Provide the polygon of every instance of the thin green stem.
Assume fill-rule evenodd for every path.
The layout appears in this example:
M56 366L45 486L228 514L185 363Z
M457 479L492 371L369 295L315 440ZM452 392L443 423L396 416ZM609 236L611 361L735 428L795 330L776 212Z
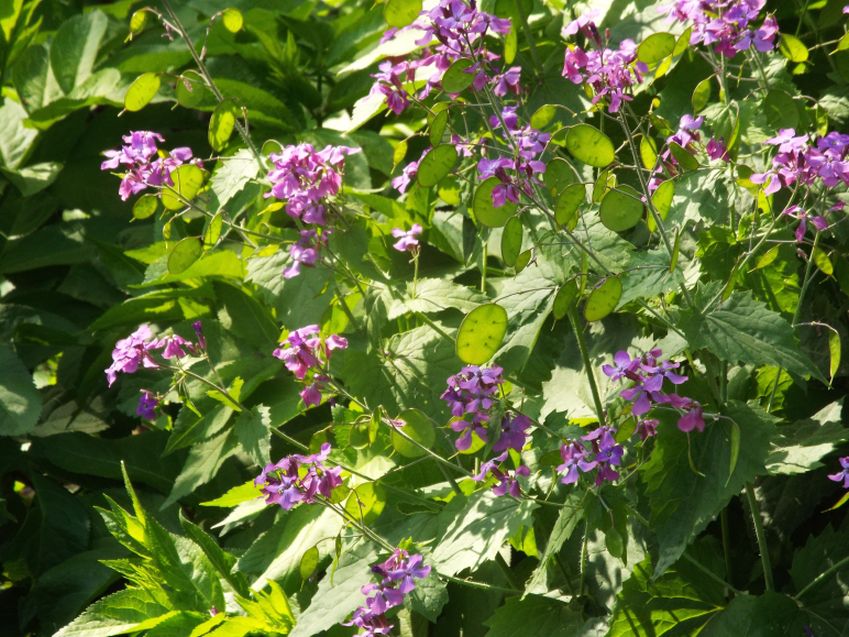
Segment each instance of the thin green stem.
M800 590L793 598L797 600L803 596L807 592L844 567L849 565L849 557L847 557L837 562L818 575Z
M746 497L755 532L760 554L765 584L766 591L774 591L774 586L771 562L763 524L760 515L760 509L751 483L746 485Z
M218 88L210 74L206 65L198 53L187 31L168 0L162 0L162 4L168 14L169 20L185 43L201 75L218 102L221 103L225 101L225 97ZM263 159L259 151L242 122L236 119L235 125L239 134L255 158L261 168L264 164Z

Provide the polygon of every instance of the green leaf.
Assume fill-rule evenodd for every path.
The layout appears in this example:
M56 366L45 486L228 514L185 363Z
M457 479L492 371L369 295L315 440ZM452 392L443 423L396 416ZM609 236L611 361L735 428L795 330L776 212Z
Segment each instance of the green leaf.
M237 571L257 577L251 586L255 588L264 584L268 581L278 581L286 588L300 585L300 565L304 553L316 546L319 552L319 561L332 554L333 544L326 539L336 536L342 528L343 523L338 513L325 508L299 507L288 512L281 512L273 525L258 537L239 560Z
M829 383L832 383L840 366L842 349L841 340L839 332L834 331L830 331L829 336L828 345L830 358L829 365Z
M429 138L432 145L438 145L441 141L448 124L449 113L448 109L443 109L434 116L430 122L430 127Z
M639 153L643 167L647 170L653 170L657 160L657 146L654 140L649 135L642 135L640 139Z
M202 529L184 517L181 510L179 518L182 529L191 540L200 547L204 554L220 576L227 581L236 593L247 598L251 593L246 579L242 573L234 573L234 568L237 560L232 554L225 552L211 536Z
M224 494L216 499L200 503L202 506L231 508L241 503L259 498L262 495L258 487L254 484L253 479L243 484L233 487Z
M137 77L129 87L124 98L124 109L130 112L134 112L142 110L155 96L160 88L161 82L159 76L155 73L148 72Z
M107 30L108 20L102 12L96 10L84 14L75 16L62 23L54 36L50 46L50 65L57 83L66 94L70 93L74 88L80 85L91 76L99 48Z
M579 124L570 128L565 139L565 144L568 151L577 159L588 165L602 168L615 161L615 151L612 141L606 135L596 128L588 124Z
M170 274L180 274L186 270L202 256L203 252L202 245L198 239L194 237L186 237L175 244L168 256L167 266Z
M456 339L456 352L461 361L468 364L481 365L487 362L497 352L503 341L507 328L508 319L507 312L499 304L489 303L476 308L466 315L459 328Z
M422 0L387 0L383 9L384 18L389 26L398 28L406 26L415 20L422 9Z
M776 365L801 376L810 375L818 378L822 376L812 361L803 353L791 326L781 315L767 308L765 304L753 298L750 292L734 292L728 299L701 313L686 310L680 312L678 325L685 333L691 347L698 349L705 349L721 359L730 362L740 361L757 365ZM718 289L716 285L706 290L708 297Z
M792 35L785 33L781 33L779 41L779 50L783 56L792 62L797 63L801 63L807 61L809 56L809 51L802 41L798 38Z
M830 524L818 535L810 535L802 548L796 548L790 569L791 584L805 610L809 610L808 622L815 634L844 634L849 627L849 597L846 578L849 572L849 545L846 541L846 535L849 530L849 516L844 516L838 528ZM819 582L800 595L806 587L818 578ZM826 578L820 578L828 569L834 569Z
M417 177L417 182L425 188L429 188L437 184L451 172L458 160L458 154L456 148L450 144L443 144L433 148L420 162Z
M99 600L87 608L79 617L56 633L53 637L110 637L136 631L144 621L149 629L157 624L148 621L152 619L165 620L168 610L159 603L147 591L137 588L128 588L112 594Z
M406 424L397 430L393 430L391 434L392 446L398 453L407 458L417 458L426 454L425 449L432 448L436 439L435 425L431 418L418 409L412 408L401 412L398 417Z
M530 125L537 130L542 130L553 121L557 114L557 105L553 104L546 104L540 107L532 114L530 121Z
M244 22L243 14L238 9L232 8L226 8L221 14L222 23L225 28L228 31L232 33L237 33L242 30Z
M584 517L583 496L573 492L568 495L559 512L547 540L542 554L539 559L539 563L533 572L526 585L525 594L532 593L542 594L548 592L549 588L548 581L548 571L550 566L555 563L556 557L565 543L569 539L579 523Z
M586 203L586 186L583 184L570 184L564 188L557 199L555 207L555 221L562 227L566 227L569 231L574 230L577 225L579 218L578 212L581 205Z
M34 385L32 376L12 349L7 345L0 345L0 436L18 436L30 433L35 426L42 411L42 402L40 394Z
M732 400L723 411L723 416L736 422L740 430L739 456L733 471L729 471L731 463L731 424L724 419L708 423L704 432L689 435L681 432L671 424L660 431L653 451L647 463L640 468L651 508L650 527L657 538L659 555L655 570L656 575L662 573L680 557L690 542L748 482L765 472L764 466L775 429L775 419L759 409ZM689 465L690 456L701 475L694 474Z
M672 154L675 159L685 171L695 171L699 166L699 162L689 151L675 142L670 142L669 147Z
M138 220L143 220L148 218L155 214L159 205L159 200L155 195L149 194L145 194L140 197L134 202L132 210L133 217Z
M208 483L217 473L224 461L236 453L239 447L235 439L234 431L230 430L221 433L211 439L192 447L181 472L177 477L163 507L172 503L183 497L198 487Z
M638 192L633 188L627 185L622 185L607 192L601 202L599 212L602 223L608 228L616 232L622 232L633 227L641 220L643 213L643 205Z
M531 501L500 497L487 490L467 496L456 496L439 515L435 521L437 542L432 554L430 563L440 573L453 576L466 569L475 570L488 561L493 559L508 539L522 527L531 525L533 521L533 511L539 506Z
M490 177L479 185L475 192L473 199L472 206L475 218L480 224L490 227L503 227L511 217L515 214L516 208L516 204L508 200L501 206L497 207L493 204L492 197L492 192L495 187L501 184L501 180L496 177Z
M270 452L271 420L269 407L262 405L255 405L248 411L243 411L235 421L234 426L240 446L252 461L261 468L270 462Z
M643 40L637 48L637 56L638 60L648 65L653 65L672 55L676 43L675 36L669 33L654 33Z
M617 595L609 637L648 637L701 634L698 630L725 605L725 592L722 586L687 559L682 559L657 578L653 577L651 564L648 558L635 566L632 576L623 583ZM699 542L687 551L698 563L721 580L725 578L723 561L720 552L707 542Z
M567 316L567 315L574 306L579 293L578 284L574 279L560 287L555 297L553 305L553 314L556 320L560 320Z
M191 164L183 164L171 172L170 176L173 182L173 186L164 186L161 192L162 205L169 210L180 210L186 207L186 201L191 201L196 195L203 184L204 174L200 168Z
M511 217L504 228L501 238L501 254L503 262L509 266L514 266L521 250L523 238L523 227L519 218L515 217Z
M220 151L224 149L234 130L238 115L238 110L232 102L225 101L219 104L214 110L210 119L208 131L208 138L211 148L216 151Z
M463 91L471 85L475 77L475 73L468 72L468 69L473 66L473 61L462 57L452 64L445 72L442 79L442 87L445 92L451 94L459 93Z
M691 104L694 115L700 112L708 105L711 96L713 76L711 76L699 82L693 91L691 99Z
M571 637L575 635L584 634L583 629L585 623L582 613L561 601L535 595L521 597L511 597L484 623L490 628L485 637L513 637L520 635L527 637Z
M377 555L369 544L361 544L353 549L349 548L342 552L337 569L328 572L321 581L311 603L300 615L289 637L311 637L340 623L364 600L360 589L364 583L372 581L371 565L377 560Z
M785 595L769 591L760 596L741 595L734 598L726 609L712 617L699 635L703 637L723 637L729 635L745 635L753 637L766 637L782 635L803 634L807 623L805 615L793 599Z
M592 291L588 297L584 307L584 318L589 322L601 320L615 310L622 295L623 289L621 281L618 277L609 277L594 289Z
M843 400L839 400L826 406L808 419L778 428L779 435L776 439L766 463L767 470L774 475L788 475L801 474L823 467L821 460L833 452L849 439L849 429L843 426L841 415Z

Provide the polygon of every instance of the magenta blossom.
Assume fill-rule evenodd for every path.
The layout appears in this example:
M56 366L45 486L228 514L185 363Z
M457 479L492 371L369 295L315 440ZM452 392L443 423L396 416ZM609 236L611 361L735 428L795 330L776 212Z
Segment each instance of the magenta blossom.
M318 495L330 499L333 489L342 484L340 467L327 468L324 464L331 450L330 443L324 443L318 453L310 455L293 454L285 457L276 463L267 465L254 481L265 497L267 503L279 504L283 509L289 510L299 503L314 503Z
M416 251L419 247L419 242L418 238L421 234L423 229L419 223L414 223L410 230L406 231L401 228L393 228L391 232L393 237L398 239L393 245L394 249L401 252L407 251L412 252Z
M498 481L492 488L493 493L498 496L502 496L508 494L515 498L519 498L521 494L520 486L517 479L519 476L526 477L530 475L530 471L527 466L521 465L511 472L509 469L503 467L502 463L506 461L509 453L505 451L498 456L483 463L482 464L479 473L473 476L473 480L477 482L485 481L490 474Z
M306 406L315 406L321 403L322 393L330 382L330 378L326 373L332 352L338 349L347 349L348 340L338 335L330 335L325 338L321 337L318 325L308 325L289 333L286 339L271 355L283 361L286 367L305 388L299 393Z
M845 456L838 459L841 467L841 471L828 475L829 479L836 482L842 482L843 489L849 489L849 456Z
M730 58L735 56L738 52L746 50L753 46L760 52L768 52L774 48L775 38L778 33L778 24L773 16L768 16L758 28L754 26L767 0L676 0L670 8L670 16L677 20L693 26L689 44L701 44L712 46L717 53Z
M615 467L620 466L624 450L615 440L615 430L609 427L602 426L581 437L580 440L571 440L561 445L560 452L563 463L557 467L556 471L561 476L561 482L565 484L574 484L579 481L581 473L588 473L595 470L595 485L598 486L608 481L613 481L621 477Z
M187 147L174 148L170 153L158 150L157 143L164 142L164 138L158 133L150 131L133 131L122 137L124 144L119 150L108 150L103 153L107 158L100 166L101 170L123 170L122 179L119 188L121 199L125 201L132 196L152 187L172 186L171 172L181 164L191 163L203 166L199 159L194 158L191 149Z
M654 348L641 357L632 358L624 351L617 352L614 356L614 365L606 364L602 366L603 373L615 382L632 381L632 385L620 391L619 396L632 403L631 413L638 418L638 427L636 432L643 440L654 434L658 423L653 419L641 418L657 405L669 406L683 413L679 419L678 426L681 431L704 430L703 410L699 402L676 393L666 393L663 385L667 381L674 386L683 385L689 378L678 373L680 363L661 359L661 349Z
M618 49L596 48L585 50L578 47L570 47L566 50L562 75L575 84L587 84L593 91L592 103L597 104L603 101L607 103L607 108L610 113L617 113L621 107L622 103L633 99L629 91L634 86L642 82L643 75L648 71L648 67L642 62L637 61L636 53L637 47L633 40L627 39L621 42Z
M148 390L141 390L141 392L136 410L136 414L142 418L152 421L156 419L156 409L159 404L159 400L156 395Z
M476 433L482 440L487 440L486 424L489 420L491 411L499 400L497 394L503 381L501 368L497 366L485 368L472 365L464 367L458 374L453 375L447 379L448 386L441 396L448 404L452 414L457 419L449 425L455 432L462 433L455 443L458 450L468 449L472 439L472 433Z
M354 626L358 629L357 636L366 637L390 634L394 626L385 615L387 611L402 605L406 596L416 588L416 580L425 578L431 573L431 567L422 565L423 557L417 554L411 555L405 550L397 548L386 561L372 567L372 572L380 576L381 580L378 584L368 583L361 588L361 592L366 598L363 605L355 609L350 620L342 623L346 626Z

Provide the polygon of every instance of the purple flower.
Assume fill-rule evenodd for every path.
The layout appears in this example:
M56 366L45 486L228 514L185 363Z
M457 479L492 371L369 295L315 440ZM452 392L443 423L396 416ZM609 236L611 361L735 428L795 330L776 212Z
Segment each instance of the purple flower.
M617 113L623 102L633 100L632 96L628 93L632 86L639 84L648 69L645 64L636 60L636 45L633 40L627 39L621 42L618 49L600 48L585 50L578 47L570 47L566 50L562 74L575 84L585 84L593 90L592 104L596 104L606 100L609 113Z
M530 471L527 466L521 465L515 469L512 473L508 470L499 466L502 463L508 458L508 452L506 450L498 456L482 463L479 473L472 478L479 483L486 480L488 475L492 475L496 479L497 483L492 490L495 495L502 496L509 493L512 497L517 498L521 496L520 486L517 479L518 476L526 477L530 475Z
M264 196L286 201L286 211L292 218L308 223L323 226L326 222L324 201L338 194L342 183L342 170L346 156L357 153L359 149L342 146L327 146L318 152L309 142L284 147L280 153L273 153L269 157L274 166L267 176L272 185L271 191Z
M143 323L130 336L117 342L112 353L113 362L105 371L109 387L115 382L118 373L133 374L141 367L155 369L159 367L151 355L156 342L153 338L149 325Z
M301 266L313 267L318 260L320 248L326 244L326 237L330 230L324 230L320 236L316 230L308 229L306 230L301 230L299 239L289 247L289 253L293 263L283 271L283 277L287 279L293 278L299 275L301 270Z
M419 248L418 236L422 233L422 226L417 223L412 226L410 230L406 231L401 228L393 228L391 232L394 238L399 239L393 245L394 249L401 252L407 251L412 252Z
M710 159L715 160L720 159L727 162L730 160L727 148L724 142L724 140L715 138L710 138L705 147L706 152Z
M196 336L196 346L200 351L206 350L207 344L203 331L202 326L202 322L199 320L192 323L192 327L194 332Z
M453 375L447 379L447 388L440 397L447 402L453 416L459 419L451 424L452 429L463 434L455 443L458 449L463 450L469 448L472 432L477 433L483 440L487 439L484 424L488 422L491 410L497 401L497 393L503 381L502 368L495 366L484 368L472 365L464 367L458 374Z
M843 482L843 489L849 489L849 456L845 456L838 459L841 466L841 471L828 475L829 479L836 482Z
M606 364L602 366L603 373L614 381L632 381L633 385L620 391L620 397L632 403L631 414L639 418L636 433L643 440L655 434L658 423L655 419L641 418L656 405L665 405L684 412L677 423L681 431L704 430L703 410L698 402L690 398L673 393L665 393L663 390L666 380L674 386L683 385L689 378L678 373L680 363L662 359L662 351L656 347L640 357L632 359L625 351L619 351L614 356L614 365Z
M779 28L773 16L768 16L758 29L753 26L765 4L765 0L676 0L670 8L670 15L676 20L691 24L692 28L690 43L712 45L717 53L730 58L754 45L759 52L771 51Z
M363 605L355 609L350 620L342 625L358 627L358 636L389 635L394 626L385 616L386 612L403 604L404 598L416 588L415 580L427 577L432 569L428 566L422 566L422 555L411 555L405 550L397 548L385 562L373 566L371 570L382 578L379 584L371 583L362 586L361 591L366 598Z
M340 476L341 471L339 467L327 468L324 464L331 450L330 443L323 443L319 453L310 455L293 454L266 466L253 482L265 496L267 503L275 503L288 510L300 503L313 503L318 495L330 499L333 490L342 483Z
M119 188L119 193L123 201L149 187L160 187L166 185L173 185L170 176L171 172L178 166L187 163L192 163L202 166L200 160L193 158L191 149L186 147L174 148L169 155L163 152L161 157L157 142L165 142L161 134L150 131L133 131L122 137L124 144L120 149L103 151L107 159L101 163L100 170L124 170Z
M561 475L561 482L565 484L574 484L578 482L580 476L579 472L585 473L592 470L596 465L589 459L589 451L584 445L577 441L570 441L560 446L560 453L563 463L557 467L556 472Z
M527 436L526 430L533 424L527 416L517 413L511 417L506 414L502 419L501 430L501 434L499 438L493 446L493 452L498 453L511 449L520 452L524 446Z
M306 406L314 406L320 404L323 392L330 380L325 373L333 350L348 348L348 340L338 335L331 335L322 339L318 325L307 325L289 333L285 342L281 343L273 352L273 356L283 361L286 367L298 381L305 383L300 395Z
M156 419L156 415L155 411L159 404L159 399L153 393L148 390L142 390L136 410L136 414L142 418L152 421Z
M503 73L497 75L492 79L495 85L493 91L498 97L504 97L509 93L519 94L520 90L521 67L513 66Z

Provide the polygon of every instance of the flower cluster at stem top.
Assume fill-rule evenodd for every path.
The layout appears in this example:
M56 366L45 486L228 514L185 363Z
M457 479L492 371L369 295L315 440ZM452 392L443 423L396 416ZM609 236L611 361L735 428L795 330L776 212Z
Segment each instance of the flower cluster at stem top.
M320 405L322 393L330 379L326 372L332 351L348 348L348 340L336 334L323 338L317 325L312 324L292 331L282 343L273 352L273 356L283 361L287 369L306 386L299 394L306 406Z
M676 387L688 381L688 377L677 373L680 363L661 359L662 351L656 348L639 357L631 358L627 352L619 351L614 356L613 364L606 364L602 366L603 373L615 382L632 381L632 385L620 391L620 396L631 403L631 412L638 420L637 432L644 438L653 435L658 424L655 419L645 418L646 414L655 406L666 406L684 412L680 417L677 424L680 431L689 432L694 430L703 431L705 426L703 408L699 402L689 397L663 391L665 382L668 381Z
M387 560L372 567L372 572L380 577L379 583L369 583L360 588L367 600L353 612L351 619L342 625L354 626L358 629L357 636L370 637L380 635L389 635L394 626L386 616L387 611L402 605L405 597L416 588L416 580L425 578L431 573L431 567L422 565L423 557L418 554L411 555L405 550L397 548Z
M149 325L143 324L127 337L118 341L112 351L112 363L104 371L110 388L117 379L118 373L133 374L141 368L152 369L159 369L163 364L154 357L154 352L159 352L159 356L166 361L183 358L189 355L198 355L206 350L206 340L203 334L201 322L196 320L192 325L196 341L190 341L175 333L159 338L155 338ZM148 420L154 420L156 416L155 411L159 404L159 398L152 392L145 389L141 393L136 411L137 415Z
M168 152L159 150L157 144L165 141L161 134L150 131L131 131L128 135L122 136L124 144L120 149L103 151L107 159L100 164L101 170L124 170L119 188L119 196L124 201L150 187L157 188L164 186L173 186L171 175L172 171L182 164L191 163L202 166L200 160L193 157L191 147L177 147Z
M752 47L761 52L771 51L775 45L775 38L778 33L778 23L772 15L767 16L760 26L755 29L754 24L758 19L767 0L676 0L670 7L669 15L676 20L693 26L689 44L702 44L710 46L720 55L730 58Z
M324 462L328 457L332 446L328 443L324 443L318 453L309 455L293 454L285 457L276 463L268 464L254 480L254 484L259 487L267 502L280 505L283 509L288 510L300 503L309 504L315 502L317 495L330 498L334 488L342 484L340 467L325 467Z
M315 266L320 248L326 240L329 200L337 195L341 188L345 157L360 151L354 148L329 145L318 151L309 143L285 146L279 153L269 154L273 167L266 176L273 186L265 196L285 201L285 209L288 215L298 222L310 226L301 230L299 240L290 247L291 266L283 273L286 278L297 276L302 265Z

